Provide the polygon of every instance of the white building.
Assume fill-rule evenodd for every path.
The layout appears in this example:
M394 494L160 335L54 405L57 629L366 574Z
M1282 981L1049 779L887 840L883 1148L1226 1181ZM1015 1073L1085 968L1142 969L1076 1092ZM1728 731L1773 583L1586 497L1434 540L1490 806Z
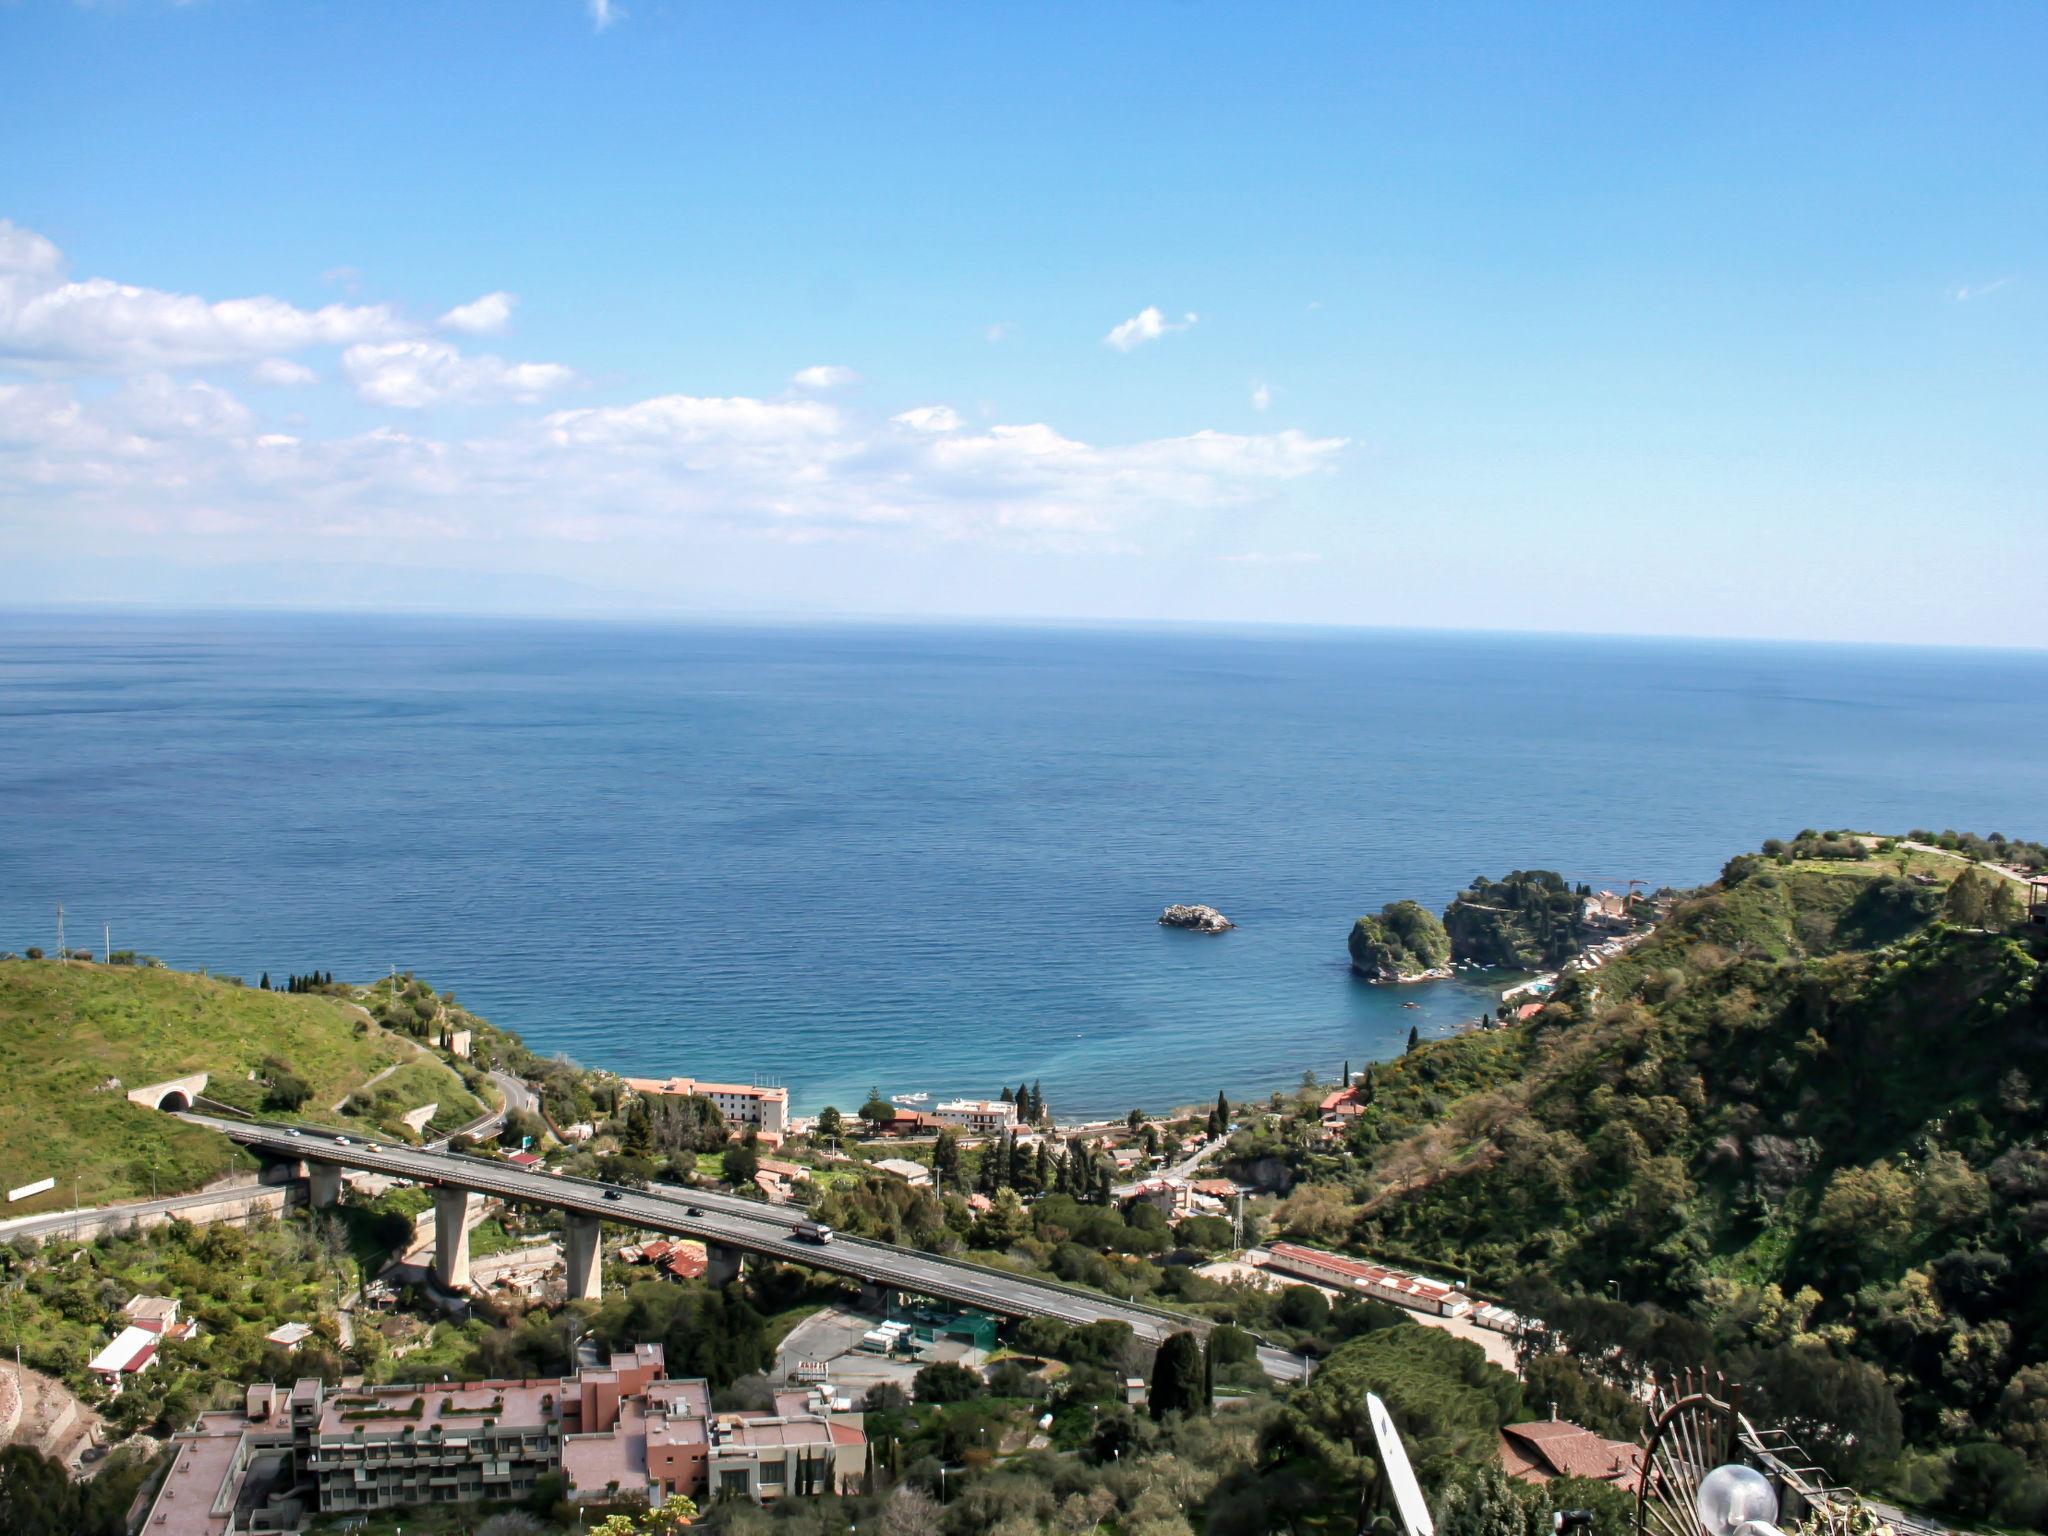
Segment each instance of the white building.
M1007 1101L980 1101L956 1100L937 1105L933 1113L942 1125L957 1127L977 1134L996 1135L1010 1131L1016 1124L1015 1104Z
M709 1082L677 1076L664 1080L627 1077L623 1080L629 1089L644 1096L703 1097L715 1104L728 1123L757 1129L763 1139L779 1143L789 1130L789 1101L787 1088Z
M88 1363L88 1369L101 1379L111 1395L118 1395L128 1381L153 1366L163 1341L162 1335L151 1329L132 1325L127 1327Z
M908 1159L890 1158L876 1161L871 1166L878 1170L901 1178L914 1187L926 1187L932 1184L932 1171L923 1164Z

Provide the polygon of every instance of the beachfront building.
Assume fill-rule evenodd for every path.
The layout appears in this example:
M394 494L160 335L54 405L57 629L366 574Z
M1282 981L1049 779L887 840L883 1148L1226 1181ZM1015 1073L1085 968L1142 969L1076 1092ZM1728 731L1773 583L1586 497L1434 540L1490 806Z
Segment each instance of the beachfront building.
M644 1499L653 1506L678 1493L703 1501L715 1494L769 1500L786 1493L854 1491L859 1485L867 1451L862 1421L824 1392L778 1391L771 1410L715 1413L706 1381L665 1379L661 1346L650 1342L567 1378L422 1384L333 1392L316 1379L301 1380L287 1393L269 1385L252 1386L240 1409L208 1413L173 1441L173 1459L143 1529L151 1536L219 1536L298 1529L313 1516L368 1515L426 1505L530 1498L540 1478L560 1474L572 1502Z
M1462 1316L1472 1310L1472 1300L1451 1284L1332 1253L1278 1241L1268 1247L1265 1267L1345 1292L1351 1292L1415 1310L1448 1317Z
M937 1104L934 1113L940 1124L965 1130L978 1135L1000 1135L1012 1130L1016 1124L1015 1104L1007 1101L972 1101L963 1099Z
M679 1076L661 1080L629 1077L622 1080L632 1092L649 1097L703 1097L715 1104L729 1124L756 1129L763 1140L779 1144L789 1130L789 1098L787 1088L711 1082Z

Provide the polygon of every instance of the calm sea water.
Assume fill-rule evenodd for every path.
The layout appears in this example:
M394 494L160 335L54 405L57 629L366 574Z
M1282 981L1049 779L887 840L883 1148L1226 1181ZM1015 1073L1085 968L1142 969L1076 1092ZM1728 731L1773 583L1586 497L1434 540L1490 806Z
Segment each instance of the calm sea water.
M371 618L0 615L0 949L50 944L59 899L74 943L100 941L227 973L415 970L541 1048L619 1070L785 1080L801 1108L856 1103L868 1087L951 1096L1039 1078L1056 1112L1116 1112L1286 1084L1399 1051L1411 1024L1444 1031L1492 1001L1480 986L1375 989L1348 974L1343 943L1352 916L1404 895L1438 907L1475 875L1541 865L1599 885L1701 882L1732 852L1809 825L1950 826L2048 836L2048 655L1423 635L888 628L640 627ZM1161 930L1158 909L1176 900L1213 902L1242 926L1221 938Z

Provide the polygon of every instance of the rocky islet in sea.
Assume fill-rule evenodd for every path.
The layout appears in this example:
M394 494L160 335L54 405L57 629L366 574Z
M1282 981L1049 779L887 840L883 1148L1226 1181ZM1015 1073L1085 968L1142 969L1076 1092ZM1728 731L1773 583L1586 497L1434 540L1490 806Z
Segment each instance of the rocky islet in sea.
M1208 905L1175 903L1166 907L1158 920L1161 925L1188 929L1206 933L1219 933L1235 928L1235 924L1216 909Z

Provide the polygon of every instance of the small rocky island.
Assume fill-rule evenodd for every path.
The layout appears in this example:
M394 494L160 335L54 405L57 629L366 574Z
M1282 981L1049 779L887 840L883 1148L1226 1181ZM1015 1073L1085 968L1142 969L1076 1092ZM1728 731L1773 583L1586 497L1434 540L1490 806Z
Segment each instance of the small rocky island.
M1205 933L1221 933L1236 926L1218 910L1206 905L1174 904L1166 907L1158 920L1161 925L1183 928Z
M1442 922L1412 899L1388 903L1377 916L1362 916L1355 921L1347 945L1353 969L1373 982L1402 983L1449 977L1453 946Z

